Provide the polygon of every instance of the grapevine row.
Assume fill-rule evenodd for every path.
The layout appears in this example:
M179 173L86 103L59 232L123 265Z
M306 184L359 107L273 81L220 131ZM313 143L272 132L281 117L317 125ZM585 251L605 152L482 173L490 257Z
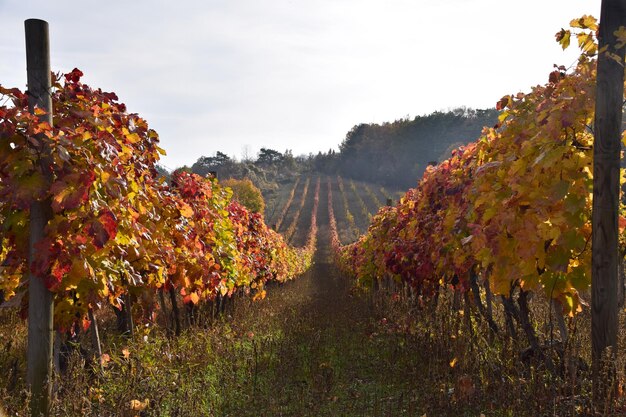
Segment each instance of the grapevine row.
M343 180L341 176L337 176L337 181L341 195L345 213L348 221L349 226L349 230L353 233L354 236L358 236L359 234L358 228L357 228L354 217L350 210L344 186Z
M298 177L295 182L291 190L287 200L282 210L279 215L274 228L276 231L280 230L280 227L293 201L297 187L300 181L300 177Z
M333 199L331 179L327 178L328 199L327 206L329 217L329 223L330 235L331 247L333 255L337 256L341 248L341 244L338 231L336 219L334 214L333 203Z
M363 184L364 188L367 194L375 206L379 208L383 206L383 204L378 197L371 188L369 184ZM371 221L371 216L372 215L368 216Z
M350 187L355 197L356 198L362 213L364 219L370 220L371 218L371 214L367 208L356 187L356 185L353 180L350 180Z
M54 327L63 331L90 325L88 312L110 304L118 311L129 310L131 300L141 303L144 311L157 309L159 295L167 291L172 297L174 307L179 296L190 307L241 291L263 298L267 281L284 281L304 272L310 264L314 245L309 238L306 248L290 248L279 234L266 226L261 215L250 211L231 199L231 191L212 178L205 178L182 171L174 173L170 185L157 175L156 164L163 150L158 147L158 135L137 114L129 114L115 94L92 88L80 82L82 72L75 70L61 78L57 75L52 94L54 107L53 126L39 121L40 109L32 116L28 110L27 95L17 89L0 88L4 99L0 111L0 215L4 224L0 237L2 241L0 291L5 299L27 294L26 266L29 208L33 200L50 200L52 211L44 239L35 243L34 273L43 278L55 301ZM37 156L43 149L51 154L51 166L41 167ZM47 182L44 170L50 170L52 181Z
M566 314L573 315L582 310L591 279L591 234L592 156L596 69L595 18L585 17L573 22L582 52L574 70L570 72L559 66L551 73L547 84L533 88L530 93L504 96L497 105L501 112L499 125L485 130L477 141L455 151L450 159L427 169L417 188L409 190L396 207L381 209L373 219L368 232L355 243L338 249L341 267L358 278L363 285L372 285L389 277L410 287L422 299L436 298L441 289L448 288L463 293L471 291L482 313L479 285L487 286L487 292L502 296L508 320L519 320L533 348L539 348L528 314L528 293L541 293ZM516 307L512 302L514 294L518 294ZM620 219L620 233L626 222Z
M302 210L305 204L309 186L310 184L310 177L307 178L304 184L303 191L300 201L300 203L296 211L288 228L284 234L285 241L289 242L293 235L296 229L297 224Z

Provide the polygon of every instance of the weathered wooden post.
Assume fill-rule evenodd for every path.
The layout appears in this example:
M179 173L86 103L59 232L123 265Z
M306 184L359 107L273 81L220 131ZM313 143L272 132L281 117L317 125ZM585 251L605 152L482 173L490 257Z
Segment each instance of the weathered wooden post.
M626 26L626 0L602 0L599 33L599 52L597 66L597 89L595 121L593 197L592 232L592 344L594 399L597 404L602 404L611 393L613 383L605 381L600 377L602 368L606 366L613 367L617 346L618 312L618 222L621 124L624 85L624 45L619 45L614 33L621 27ZM607 349L611 351L610 356L606 357Z
M27 364L27 382L31 391L31 416L49 416L51 402L53 351L53 294L46 288L43 278L32 273L32 266L35 256L35 244L45 237L45 226L52 217L51 202L47 199L42 201L33 201L30 208L29 251L28 257L29 273L29 302ZM48 22L36 19L27 19L25 23L27 65L27 80L30 112L34 113L36 107L42 110L46 113L38 117L52 126L51 78ZM49 150L43 145L38 167L47 181L51 181L51 164Z

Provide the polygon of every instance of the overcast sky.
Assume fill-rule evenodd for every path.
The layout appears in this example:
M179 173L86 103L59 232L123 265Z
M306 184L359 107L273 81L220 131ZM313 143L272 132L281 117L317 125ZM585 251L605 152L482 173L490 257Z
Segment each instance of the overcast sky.
M477 108L493 107L500 97L546 83L553 64L571 65L575 60L574 52L563 52L553 39L556 32L584 13L599 17L600 0L196 0L71 1L67 0L0 0L0 85L24 88L26 83L23 20L35 17L49 21L53 71L83 70L86 84L116 92L131 112L140 113L159 134L167 154L162 163L170 168L193 163L198 157L212 155L218 150L240 158L245 147L252 157L262 146L282 151L292 148L294 155L336 148L354 124L391 121L461 106Z

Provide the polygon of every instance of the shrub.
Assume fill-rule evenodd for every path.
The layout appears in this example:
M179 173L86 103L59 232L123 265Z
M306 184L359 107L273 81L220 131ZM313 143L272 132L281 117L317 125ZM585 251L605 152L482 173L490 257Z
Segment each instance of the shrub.
M251 180L247 178L240 180L231 178L222 182L224 186L231 188L233 192L233 199L246 207L253 212L263 214L265 206L265 203L261 191L255 186Z

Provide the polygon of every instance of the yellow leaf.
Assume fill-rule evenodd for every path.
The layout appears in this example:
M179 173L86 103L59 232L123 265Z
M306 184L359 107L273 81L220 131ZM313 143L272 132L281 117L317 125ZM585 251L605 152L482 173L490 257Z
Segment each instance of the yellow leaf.
M194 212L192 208L188 204L184 202L180 202L179 207L180 214L184 217L191 218L194 214Z
M127 245L131 243L132 243L132 241L130 237L124 233L118 232L115 237L115 242L120 245Z
M149 399L145 399L143 402L139 400L131 400L130 403L130 410L137 411L144 411L149 405Z
M570 26L577 28L585 29L589 29L594 31L598 29L597 22L596 18L592 16L588 15L584 15L578 19L574 19L570 22Z
M453 358L453 360L449 362L449 364L451 368L454 368L458 361L458 358L454 357L456 358Z
M194 292L190 294L190 299L194 305L198 304L199 300L199 295L198 297L197 293Z
M562 46L563 50L567 49L570 45L571 33L569 30L561 29L561 31L556 34L556 38L558 43Z
M139 142L141 139L137 133L133 133L126 136L126 138L129 143L133 144Z
M256 293L253 298L253 301L256 301L260 299L264 299L266 295L266 292L267 291L263 290Z

